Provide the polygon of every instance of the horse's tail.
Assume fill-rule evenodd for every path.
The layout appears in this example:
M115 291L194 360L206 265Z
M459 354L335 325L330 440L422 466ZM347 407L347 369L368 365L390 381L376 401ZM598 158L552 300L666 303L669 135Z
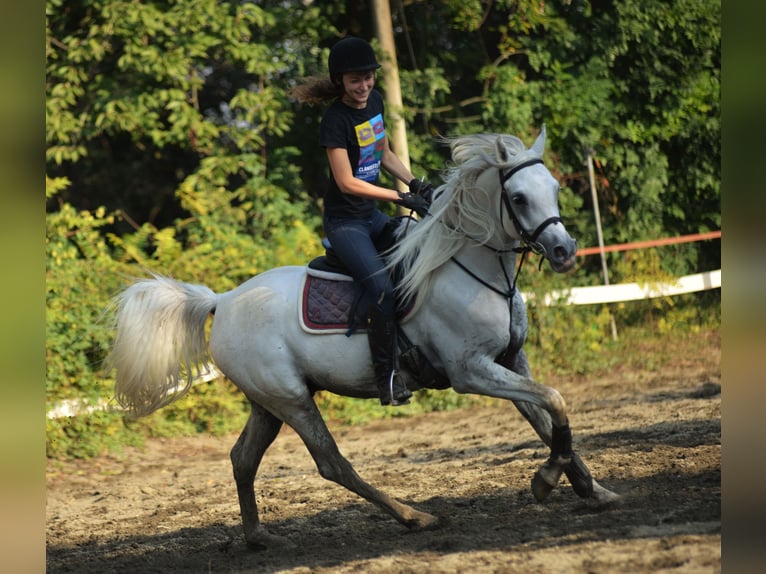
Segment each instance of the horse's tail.
M188 284L155 274L153 278L138 280L115 297L115 339L107 363L111 367L116 369L115 400L135 418L147 415L182 397L191 387L194 377L207 363L209 356L205 332L206 319L216 308L217 295L205 286Z

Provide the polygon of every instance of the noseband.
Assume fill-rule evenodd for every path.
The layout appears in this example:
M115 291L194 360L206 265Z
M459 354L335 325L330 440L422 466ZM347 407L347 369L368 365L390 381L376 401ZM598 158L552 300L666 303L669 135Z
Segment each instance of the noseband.
M544 163L542 159L531 159L516 166L504 174L502 169L498 170L500 180L501 194L501 227L502 225L502 206L504 204L514 226L526 247L540 255L547 256L546 250L542 244L536 241L540 234L550 225L563 222L562 218L557 216L550 217L542 222L531 234L523 227L513 209L508 195L505 191L505 184L514 174L523 169L530 166Z

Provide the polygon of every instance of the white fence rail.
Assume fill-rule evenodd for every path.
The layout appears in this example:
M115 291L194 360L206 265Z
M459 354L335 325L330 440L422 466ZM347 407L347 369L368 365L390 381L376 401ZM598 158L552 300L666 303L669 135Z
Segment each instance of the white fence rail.
M721 287L721 269L681 277L676 282L640 283L635 283L582 287L576 287L566 290L550 292L542 298L542 305L546 306L557 305L581 305L603 303L610 303L664 297L712 289ZM533 294L521 294L525 301L535 300Z

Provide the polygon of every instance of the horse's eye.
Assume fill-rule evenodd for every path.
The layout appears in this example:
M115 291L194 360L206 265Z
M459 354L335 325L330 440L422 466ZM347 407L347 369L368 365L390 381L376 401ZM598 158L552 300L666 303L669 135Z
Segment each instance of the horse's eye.
M512 202L516 205L521 206L523 206L527 204L527 200L525 196L520 194L516 194L511 197Z

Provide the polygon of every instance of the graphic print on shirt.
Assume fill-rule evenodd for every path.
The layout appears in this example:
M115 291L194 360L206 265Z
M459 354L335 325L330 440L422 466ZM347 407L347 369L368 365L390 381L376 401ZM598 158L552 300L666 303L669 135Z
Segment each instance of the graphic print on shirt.
M376 181L380 171L381 162L385 137L384 125L382 115L379 114L369 120L355 126L356 136L360 151L358 165L355 171L355 177L368 182L372 182Z

